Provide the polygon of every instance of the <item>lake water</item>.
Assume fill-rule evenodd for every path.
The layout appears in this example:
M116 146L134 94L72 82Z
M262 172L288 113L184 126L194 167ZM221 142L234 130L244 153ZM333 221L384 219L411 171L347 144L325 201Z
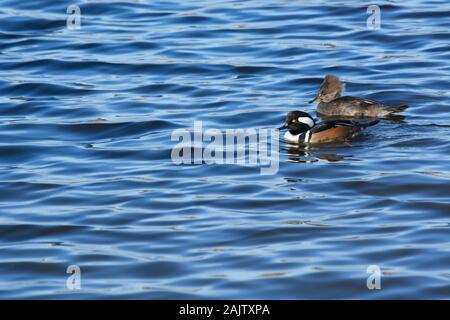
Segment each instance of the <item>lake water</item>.
M450 6L448 1L377 1L382 18L379 31L367 27L367 5L359 1L101 1L1 0L0 11L0 298L96 298L178 299L183 298L268 298L272 299L347 298L373 299L386 298L450 298ZM315 114L315 106L309 104L325 74L336 74L346 82L348 94L410 105L403 118L383 121L354 143L305 149L293 148L280 140L279 169L275 174L262 175L259 166L224 164L175 165L171 159L173 130L193 127L193 120L202 121L203 128L279 128L288 111L299 109ZM375 264L381 272L381 289L369 290L367 267ZM68 6L77 4L81 11L80 29L67 28ZM67 287L67 267L77 265L81 272L81 287Z

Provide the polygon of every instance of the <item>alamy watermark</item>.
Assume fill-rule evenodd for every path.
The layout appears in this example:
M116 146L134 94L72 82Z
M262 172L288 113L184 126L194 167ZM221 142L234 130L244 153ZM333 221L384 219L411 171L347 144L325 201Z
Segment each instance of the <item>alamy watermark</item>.
M75 5L71 5L67 8L66 13L70 15L68 16L66 22L68 30L79 29L81 28L81 10L79 6Z
M371 14L370 15L367 19L366 23L369 30L380 30L381 28L381 10L379 6L377 5L371 5L367 7L367 14Z
M367 287L370 291L375 289L380 290L381 288L381 270L379 266L377 265L369 265L366 271L369 275L370 274L368 278L366 283Z
M71 265L67 267L66 273L71 275L67 278L66 282L66 286L68 290L80 290L81 288L81 270L79 266L77 265Z
M279 131L276 129L227 129L223 130L213 129L208 129L204 131L202 121L194 121L192 131L188 129L179 129L172 131L171 140L179 142L172 148L171 156L172 162L176 164L233 164L242 165L259 166L262 175L266 175L277 174L279 167ZM208 144L204 148L204 142Z

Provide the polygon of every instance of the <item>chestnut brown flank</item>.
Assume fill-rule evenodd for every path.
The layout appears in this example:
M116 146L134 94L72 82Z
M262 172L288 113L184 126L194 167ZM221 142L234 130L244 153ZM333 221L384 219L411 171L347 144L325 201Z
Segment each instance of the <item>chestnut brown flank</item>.
M329 129L319 132L313 134L311 138L310 143L322 143L336 141L345 141L351 139L354 135L362 132L362 128L355 126L343 126Z

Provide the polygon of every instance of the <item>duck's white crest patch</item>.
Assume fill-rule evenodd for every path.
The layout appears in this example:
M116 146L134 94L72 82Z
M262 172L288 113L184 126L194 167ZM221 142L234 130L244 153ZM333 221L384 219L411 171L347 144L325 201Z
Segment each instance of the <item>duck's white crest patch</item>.
M287 141L294 143L299 143L299 138L300 134L294 135L292 134L288 131L287 131L284 136L284 139Z
M298 122L299 122L303 123L307 125L311 128L314 126L314 122L311 118L307 117L300 117L298 118Z

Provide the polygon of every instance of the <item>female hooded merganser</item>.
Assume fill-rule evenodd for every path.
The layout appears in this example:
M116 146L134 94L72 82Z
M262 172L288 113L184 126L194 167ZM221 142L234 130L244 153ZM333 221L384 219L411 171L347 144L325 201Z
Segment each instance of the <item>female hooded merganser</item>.
M327 116L339 116L362 117L366 117L381 118L389 116L395 113L403 111L408 107L407 105L391 106L384 105L380 102L363 98L348 96L341 97L341 93L345 90L345 85L336 77L332 75L327 75L320 86L317 96L308 103L320 102L317 108L317 113Z
M364 129L370 126L377 124L380 120L364 123L348 120L342 120L324 121L316 124L315 121L308 113L300 111L293 111L288 113L284 125L278 129L290 129L285 133L284 137L288 142L306 144L310 143L310 144L334 142L342 142L347 141L361 134Z

